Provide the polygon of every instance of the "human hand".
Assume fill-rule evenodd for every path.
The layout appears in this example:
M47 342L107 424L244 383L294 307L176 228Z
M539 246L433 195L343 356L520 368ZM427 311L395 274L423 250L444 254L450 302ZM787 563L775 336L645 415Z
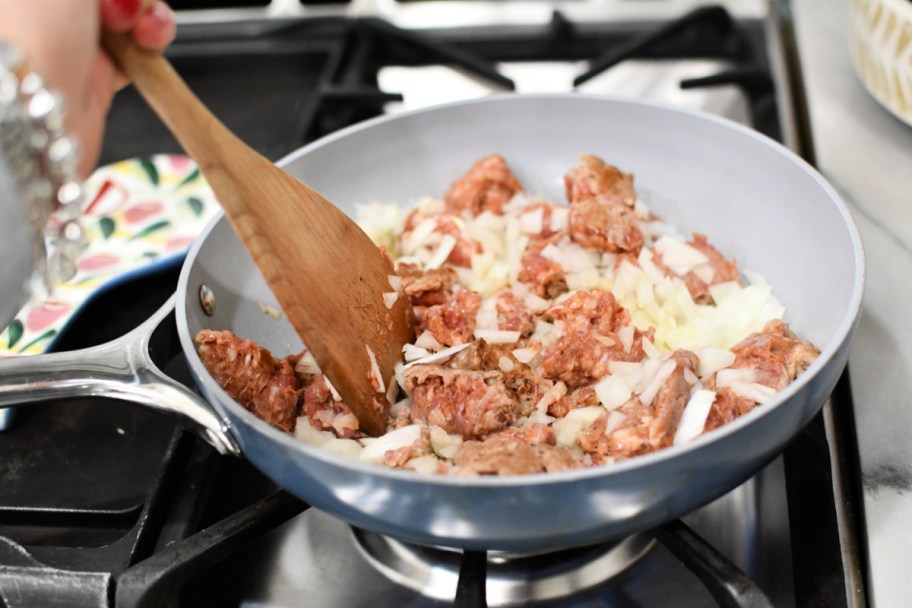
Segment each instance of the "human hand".
M97 0L91 4L81 0L0 0L0 39L20 48L25 55L29 69L41 75L47 87L63 94L66 131L76 137L81 149L79 167L80 175L88 175L95 166L101 147L106 116L114 94L129 81L99 45L101 27L118 32L130 32L138 45L153 50L163 50L175 37L175 22L170 8L161 0Z

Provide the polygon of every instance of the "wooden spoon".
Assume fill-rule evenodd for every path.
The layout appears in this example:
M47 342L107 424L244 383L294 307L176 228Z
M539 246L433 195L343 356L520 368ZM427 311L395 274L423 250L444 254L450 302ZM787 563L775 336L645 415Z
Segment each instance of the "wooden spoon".
M392 370L404 344L414 339L412 313L406 295L391 285L392 263L351 219L321 195L282 170L238 139L203 105L162 55L137 47L127 35L104 32L103 45L195 162L217 197L238 236L257 265L290 322L322 370L358 419L362 430L374 436L385 432L389 411L386 391L395 381ZM396 291L401 294L389 308L383 294Z

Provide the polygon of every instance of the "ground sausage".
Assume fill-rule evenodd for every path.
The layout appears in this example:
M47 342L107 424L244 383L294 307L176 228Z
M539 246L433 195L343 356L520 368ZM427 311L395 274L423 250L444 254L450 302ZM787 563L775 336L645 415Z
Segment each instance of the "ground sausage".
M731 349L735 354L735 360L732 364L732 368L750 368L757 372L757 382L780 391L814 361L819 354L819 350L806 340L799 339L782 321L772 320L766 324L762 331L750 335ZM705 424L704 431L712 430L746 413L758 404L753 400L735 393L729 387L723 387L717 394ZM707 387L715 388L713 377Z
M624 416L623 422L606 434L606 428L610 413L604 414L580 436L579 443L583 449L601 460L605 458L624 459L671 446L679 422L693 386L688 379L699 366L699 358L689 351L677 350L668 359L674 362L674 368L649 404L645 404L635 397L617 410Z
M476 325L476 315L480 307L481 301L479 294L473 291L462 288L457 288L452 297L444 303L428 307L420 314L416 310L416 319L419 331L428 330L441 345L448 346L458 345L471 341Z
M454 465L448 473L456 475L488 475L529 474L567 470L582 466L582 459L569 449L546 442L537 441L535 436L531 442L510 430L489 437L483 441L465 441L454 457Z
M229 331L201 330L194 339L200 358L211 375L230 396L261 419L285 431L293 431L298 410L298 381L292 364L288 359L275 359L268 349L262 348L250 340L244 340Z
M522 191L522 186L507 165L506 161L499 155L494 154L477 160L465 174L451 185L444 197L447 208L457 212L467 211L473 215L477 215L484 211L489 211L496 214L502 214L503 206L518 192Z
M633 184L633 176L621 171L616 167L606 163L601 159L593 155L584 153L580 155L581 163L569 171L564 178L567 198L570 204L592 200L600 203L619 204L628 207L632 207L636 201L637 197Z

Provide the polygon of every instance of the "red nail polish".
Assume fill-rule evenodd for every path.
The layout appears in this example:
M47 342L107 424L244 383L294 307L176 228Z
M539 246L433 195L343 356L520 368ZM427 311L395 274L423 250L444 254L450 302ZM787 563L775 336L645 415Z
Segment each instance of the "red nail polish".
M111 0L111 6L121 19L128 20L134 19L138 14L143 0Z

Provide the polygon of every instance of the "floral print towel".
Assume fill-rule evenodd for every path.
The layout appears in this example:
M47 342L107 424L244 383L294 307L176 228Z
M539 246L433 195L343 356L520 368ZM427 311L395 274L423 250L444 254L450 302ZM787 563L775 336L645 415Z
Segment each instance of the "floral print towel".
M42 353L52 346L56 337L92 296L114 282L122 280L132 273L150 269L150 265L176 262L185 255L190 245L219 208L214 196L193 161L182 155L157 155L152 157L127 160L100 168L86 181L84 224L89 244L78 260L77 273L71 280L56 287L47 299L29 301L8 328L0 332L0 357Z

